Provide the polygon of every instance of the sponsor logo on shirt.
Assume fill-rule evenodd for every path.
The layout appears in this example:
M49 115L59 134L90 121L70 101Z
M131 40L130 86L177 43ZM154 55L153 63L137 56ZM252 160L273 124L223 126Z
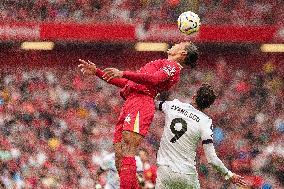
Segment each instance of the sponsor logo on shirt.
M163 70L169 75L167 76L173 76L176 71L175 67L173 66L168 65L164 67L163 66Z

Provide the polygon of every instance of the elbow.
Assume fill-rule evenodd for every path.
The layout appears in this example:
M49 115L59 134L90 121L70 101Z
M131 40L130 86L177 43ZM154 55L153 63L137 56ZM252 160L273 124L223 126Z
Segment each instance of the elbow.
M214 165L214 161L210 160L212 159L207 159L208 164L213 165Z

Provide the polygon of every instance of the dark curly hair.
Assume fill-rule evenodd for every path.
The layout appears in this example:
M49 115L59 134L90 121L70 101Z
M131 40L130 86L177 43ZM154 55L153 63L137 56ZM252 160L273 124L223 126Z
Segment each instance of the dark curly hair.
M187 55L184 61L185 66L186 65L188 65L192 68L195 68L196 67L199 53L197 46L195 45L191 42L189 42L189 43L185 48L186 52L187 50Z
M214 102L216 98L216 95L212 87L208 84L202 84L202 86L198 89L195 101L198 107L198 108L202 110L210 107Z

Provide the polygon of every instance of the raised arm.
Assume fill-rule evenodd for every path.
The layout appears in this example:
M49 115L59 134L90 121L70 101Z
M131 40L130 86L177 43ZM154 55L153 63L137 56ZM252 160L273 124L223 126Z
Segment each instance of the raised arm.
M231 180L231 182L239 186L246 187L247 185L245 181L244 182L244 177L241 176L231 172L232 171L228 170L216 154L215 149L213 143L209 140L205 140L207 141L203 141L203 147L208 163L212 165L215 170L216 168L216 170L224 175L226 180Z
M218 157L215 151L215 149L213 143L213 129L212 120L208 118L207 122L204 123L203 127L200 127L201 131L201 135L202 143L206 158L209 164L211 164L215 170L216 169L219 172L224 175L226 180L230 179L232 182L233 183L238 185L239 186L246 186L246 184L243 177L240 176L231 172L231 171L227 169L223 163Z
M97 76L108 83L116 86L122 88L125 86L128 81L127 79L123 78L114 78L110 80L107 80L103 79L103 75L105 75L105 73L101 70L97 68L95 75Z
M105 75L105 73L101 70L98 68L97 68L95 64L88 60L88 62L80 59L78 60L82 63L81 64L77 66L81 69L81 72L85 75L95 75L102 79L110 84L114 85L118 87L123 88L126 84L128 80L124 78L116 78L108 81L103 79L103 75Z
M165 69L160 69L162 70L157 71L153 74L144 73L140 73L129 71L121 71L115 68L107 68L104 70L105 74L102 78L108 81L109 81L115 78L124 78L132 81L139 84L148 85L156 85L167 80L173 73Z
M139 84L150 85L156 85L167 80L169 77L169 76L165 71L161 70L159 71L158 71L153 74L139 73L128 71L123 71L123 75L122 77L130 80L134 82Z

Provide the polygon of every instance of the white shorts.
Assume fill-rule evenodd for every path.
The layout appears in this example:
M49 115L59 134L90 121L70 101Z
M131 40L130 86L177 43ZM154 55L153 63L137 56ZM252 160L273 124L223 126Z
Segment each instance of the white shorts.
M157 176L155 189L200 189L200 186L197 174L185 174L174 172L172 171L170 167L166 166L159 166L157 172Z

